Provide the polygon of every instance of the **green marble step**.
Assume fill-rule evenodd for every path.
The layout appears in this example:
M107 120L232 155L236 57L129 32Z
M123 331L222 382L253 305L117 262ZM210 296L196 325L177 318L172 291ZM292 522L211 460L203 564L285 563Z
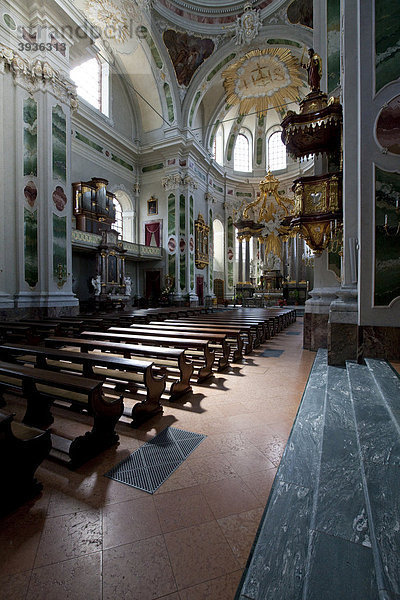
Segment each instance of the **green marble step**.
M260 599L289 600L302 598L309 551L310 531L314 508L315 494L318 485L319 463L322 445L327 368L327 354L325 350L319 350L315 359L303 397L279 468L277 473L246 569L236 595L236 600L256 600Z
M371 542L380 599L400 599L400 439L396 405L400 400L398 376L392 377L393 371L382 361L368 361L366 365L347 364L347 369L357 429L357 439L360 452L360 463L362 472Z

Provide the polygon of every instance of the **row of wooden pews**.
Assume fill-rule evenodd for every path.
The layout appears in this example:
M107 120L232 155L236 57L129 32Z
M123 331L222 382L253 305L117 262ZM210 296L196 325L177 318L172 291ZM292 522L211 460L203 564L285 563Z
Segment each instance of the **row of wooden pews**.
M261 344L295 320L295 311L288 309L234 309L214 312L180 310L155 310L139 311L139 321L136 313L110 314L101 317L80 315L76 318L44 320L39 323L48 324L41 331L50 334L38 343L28 343L31 339L4 342L0 347L0 404L6 405L5 392L17 393L25 399L26 411L22 421L24 426L36 431L51 427L54 421L53 406L78 411L91 423L85 434L72 439L66 439L50 429L51 456L74 468L117 442L119 437L114 428L120 420L135 427L163 412L162 398L172 401L192 391L192 383L206 382L215 373L227 369L231 363L239 362Z

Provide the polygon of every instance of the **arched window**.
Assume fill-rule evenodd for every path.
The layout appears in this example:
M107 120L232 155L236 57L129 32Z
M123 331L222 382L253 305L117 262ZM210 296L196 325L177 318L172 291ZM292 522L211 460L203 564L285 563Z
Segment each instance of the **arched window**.
M224 228L222 222L218 219L213 220L213 265L214 271L223 272L224 270Z
M114 202L116 210L116 221L113 228L120 232L123 240L130 242L135 242L136 237L135 232L135 219L136 215L134 205L131 198L128 193L120 189L113 192L116 197L116 201Z
M95 108L108 116L109 111L108 92L108 76L109 72L107 63L102 63L98 57L93 57L71 70L70 77L77 86L77 91L78 95Z
M120 234L122 239L124 239L123 230L123 217L122 208L120 202L116 199L114 200L115 214L115 221L112 227L114 229Z
M234 150L234 170L238 171L249 172L252 170L252 166L251 143L250 145L251 138L250 134L247 134L243 132L240 132L236 139Z
M221 124L218 128L214 138L213 149L213 156L218 164L223 165L224 151L224 130Z
M267 167L272 171L280 170L285 169L287 165L286 148L282 141L281 136L281 131L276 131L269 136L268 140Z

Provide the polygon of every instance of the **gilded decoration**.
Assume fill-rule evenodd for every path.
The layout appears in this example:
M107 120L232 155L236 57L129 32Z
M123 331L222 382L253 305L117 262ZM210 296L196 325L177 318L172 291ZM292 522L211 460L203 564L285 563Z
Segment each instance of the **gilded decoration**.
M210 230L209 226L205 222L203 217L199 212L198 218L195 222L195 263L197 268L202 269L209 264L209 234Z
M291 220L287 219L289 227L301 235L313 251L318 254L328 247L335 248L335 252L340 254L342 250L342 173L338 173L309 177L305 177L295 180L293 187L295 197L293 214Z
M285 222L290 217L293 210L293 201L280 194L278 190L280 183L278 179L269 171L259 185L260 189L260 194L254 201L247 203L244 201L238 212L234 211L235 226L237 230L238 239L248 241L253 237L257 237L260 244L264 244L266 256L270 251L277 256L281 256L282 248L282 242L291 235Z
M289 101L297 101L299 94L299 89L303 84L300 76L299 61L292 54L290 50L282 48L269 48L252 50L226 69L223 73L227 105L240 105L239 110L240 114L244 115L254 110L261 115L265 115L269 107L277 108L285 104Z

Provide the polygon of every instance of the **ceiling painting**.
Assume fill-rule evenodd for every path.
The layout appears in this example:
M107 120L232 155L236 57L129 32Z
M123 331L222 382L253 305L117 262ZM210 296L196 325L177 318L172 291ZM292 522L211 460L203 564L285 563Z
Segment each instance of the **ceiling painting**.
M294 24L298 24L303 25L311 29L313 28L313 0L294 0L289 6L287 10L287 15L290 22Z
M303 84L300 74L299 62L288 49L276 48L272 49L254 50L247 53L236 62L228 67L223 73L227 104L234 106L239 104L239 112L243 115L254 111L260 114L266 114L269 108L278 108L288 103L297 101L299 96L299 89Z
M163 39L171 58L176 74L179 85L188 86L195 72L199 67L212 53L214 49L214 42L210 39L205 39L198 37L190 36L186 33L179 33L173 30L166 30L163 35Z

